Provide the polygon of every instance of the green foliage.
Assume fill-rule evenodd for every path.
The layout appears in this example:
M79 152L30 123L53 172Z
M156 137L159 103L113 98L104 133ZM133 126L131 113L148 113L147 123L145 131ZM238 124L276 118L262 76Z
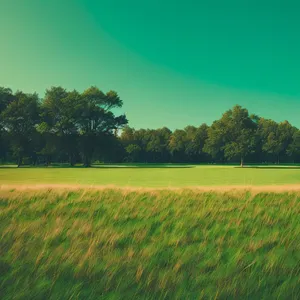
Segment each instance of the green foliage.
M201 126L197 128L193 126L187 126L185 129L187 142L186 140L185 154L189 157L190 157L190 161L197 161L195 160L205 161L206 159L205 154L203 149L207 140L208 134L207 132L209 127L205 124L202 124Z
M288 149L290 149L289 154L291 154L291 150L290 145L293 139L293 135L297 129L290 125L287 121L281 123L277 123L271 120L260 119L259 124L259 131L262 138L263 145L262 146L263 151L272 155L277 160L278 164L280 160L280 156L287 154Z
M0 161L14 160L21 164L23 156L28 157L31 164L67 162L72 166L80 161L86 166L90 166L93 161L98 160L108 162L124 162L128 161L146 163L224 163L240 161L242 166L247 162L299 162L300 158L295 133L299 130L286 121L280 123L262 118L253 114L249 115L248 110L237 105L224 113L220 119L213 122L211 126L204 124L198 127L190 126L172 131L166 127L155 129L136 129L126 126L128 122L125 115L114 115L122 107L123 102L116 91L104 92L93 86L80 93L76 90L70 91L58 86L46 90L45 97L40 101L36 94L31 95L20 92L13 93L9 88L0 88ZM122 132L118 135L120 128Z
M17 160L20 166L24 156L31 157L31 162L36 163L38 156L42 157L47 165L55 159L61 161L69 161L70 165L74 165L80 154L85 165L89 166L93 157L105 156L108 157L107 152L108 148L105 144L116 145L114 134L117 129L123 127L127 122L125 115L115 116L111 110L115 108L120 108L123 103L116 92L110 91L105 94L96 87L92 87L88 89L81 94L75 90L70 92L61 87L52 87L46 91L45 98L40 102L36 94L31 95L20 92L13 94L11 90L2 88L0 90L0 110L1 114L0 121L0 146L4 143L4 135L9 140L11 153ZM4 152L0 151L1 158L4 156ZM97 148L98 154L94 153Z
M220 150L223 150L225 158L240 158L242 167L244 159L247 155L251 153L255 146L255 138L256 124L250 117L247 110L237 105L233 109L228 111L224 113L222 117L219 121L215 122L214 127L209 131L208 146L206 149L208 152L215 156L219 153Z
M4 111L9 104L14 100L14 96L11 89L2 87L0 87L0 114Z
M177 130L179 129L175 130L170 139L169 144L169 148L172 155L176 157L184 155L185 150L186 146L187 137L186 136L186 132L183 130Z
M292 141L289 145L287 149L287 154L295 159L296 157L300 155L300 131L296 129L292 137Z
M207 135L207 139L204 146L203 150L210 155L213 160L224 160L224 147L225 143L224 138L223 125L221 120L217 121L214 121L212 125L208 128Z
M128 155L128 161L132 162L136 162L138 160L141 149L141 147L137 145L133 144L130 144L125 148Z
M78 119L79 137L79 147L83 156L84 165L89 167L96 148L96 141L103 141L108 135L112 134L115 129L120 128L127 124L127 118L123 115L116 117L110 109L121 107L123 103L116 92L111 91L105 94L95 87L92 87L83 92L82 97L82 105L80 108L80 116Z
M33 138L35 135L36 127L39 122L39 118L40 108L39 100L37 94L25 94L21 92L17 92L14 96L13 101L8 104L1 114L1 118L4 129L8 131L10 139L11 147L13 155L17 160L19 165L20 165L24 156L29 154L32 149L33 142Z
M154 192L115 190L89 191L70 191L56 190L36 191L0 190L0 285L1 299L67 299L75 297L81 299L298 299L300 292L299 278L300 274L300 228L299 217L300 209L299 194L281 194L263 193L254 195L246 192L236 193L203 193L187 190L180 193L169 191L158 191Z

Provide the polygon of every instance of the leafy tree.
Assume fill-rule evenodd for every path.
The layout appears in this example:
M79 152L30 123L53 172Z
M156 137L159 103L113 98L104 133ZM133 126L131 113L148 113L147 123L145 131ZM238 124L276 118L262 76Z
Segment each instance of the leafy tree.
M95 152L96 152L95 157L97 159L104 162L115 163L119 163L124 161L124 157L126 156L126 152L120 140L116 134L113 135L111 134L106 136L106 139L104 143L100 144L100 149L96 149Z
M293 162L295 162L295 160L299 159L300 155L300 132L299 130L295 130L294 135L293 133L292 141L289 145L287 149L287 155L293 158Z
M206 157L205 153L203 149L207 138L207 133L208 127L206 124L202 124L200 127L188 126L184 129L186 133L186 142L185 153L189 161L194 162L205 161Z
M213 122L213 124L207 130L207 138L204 145L203 150L206 153L211 157L213 161L219 161L224 162L224 157L225 135L225 128L223 122L223 120L217 120Z
M198 153L199 148L197 142L196 143L196 138L197 128L194 126L188 126L184 128L184 130L186 134L186 140L185 151L185 155L188 161L195 161Z
M111 109L122 107L123 103L116 92L112 91L105 94L96 87L91 87L81 94L81 114L78 120L79 136L79 144L83 158L84 164L86 167L90 166L93 155L98 143L105 140L109 135L113 133L115 129L121 128L128 123L125 115L115 116Z
M64 101L68 96L68 92L64 88L60 87L52 87L46 90L45 97L42 102L41 119L41 123L37 127L38 132L42 135L44 143L43 142L43 147L39 153L44 156L46 160L46 164L49 165L54 155L56 155L60 152L63 152L61 139L65 138L66 128L66 119L68 118L66 109L66 105L64 105Z
M0 113L2 113L10 103L12 103L15 97L14 96L11 89L2 87L0 87Z
M135 130L127 125L122 129L122 132L120 138L120 139L125 147L130 144L134 143L135 141Z
M169 145L169 149L172 156L172 160L175 162L185 162L186 160L185 156L186 144L187 138L186 133L184 130L180 130L176 129L172 134L170 138Z
M150 139L151 135L151 130L147 129L138 129L140 130L135 130L134 135L134 140L133 142L138 145L141 149L139 157L140 157L139 161L145 163L150 162L152 161L152 157L147 148L148 147L148 143Z
M242 168L244 165L244 160L246 156L252 152L255 146L255 140L256 124L249 116L248 110L237 105L230 110L229 110L223 114L222 118L214 123L208 131L208 137L205 150L214 157L224 153L225 158L230 159L239 157L241 166Z
M200 127L188 126L183 129L178 129L173 132L166 127L157 129L136 129L126 126L127 120L124 115L115 116L115 108L122 108L122 101L116 92L112 91L104 93L96 87L91 87L82 93L75 91L68 91L61 87L52 87L47 90L44 98L40 104L37 94L27 94L20 92L13 93L9 88L0 88L0 160L5 161L13 157L18 161L19 166L25 158L36 164L41 157L48 165L51 161L68 162L72 165L78 161L83 161L85 166L89 166L93 160L112 162L121 161L125 159L142 162L198 162L211 161L220 162L240 160L242 167L245 159L253 161L287 161L300 159L300 135L298 130L286 121L279 123L249 114L247 110L238 105L225 112L219 120L214 121L210 127L203 123ZM117 132L119 128L123 129L119 137Z
M171 135L171 131L168 128L164 127L164 128L153 130L149 130L148 133L147 143L146 150L150 159L150 161L157 162L166 162L168 159L168 145L169 139Z
M259 124L259 128L261 137L263 141L263 145L262 147L263 151L267 153L272 155L276 160L278 164L280 161L280 157L286 154L290 144L291 144L293 139L293 135L296 129L292 127L290 123L286 121L279 124L272 120L268 120L262 119Z
M14 96L11 89L2 87L0 87L0 160L4 161L9 148L8 145L9 138L4 126L3 120L2 113L13 100L14 100Z
M278 164L280 163L281 156L282 157L286 155L290 145L293 141L293 136L297 129L291 125L288 121L285 121L280 123L279 124L278 128L279 132L279 137L280 135L279 141L281 146L280 150L277 154Z
M37 94L25 94L21 92L17 92L14 96L14 100L6 107L2 113L1 118L5 128L9 133L13 154L17 161L18 166L20 166L24 157L29 154L29 150L32 145L33 136L36 131L36 126L39 121L39 100Z
M128 161L133 162L137 162L139 159L139 155L141 150L140 146L139 146L135 144L129 144L126 148L126 153L128 154L127 159Z
M207 160L207 155L204 151L204 147L207 139L208 137L208 131L209 127L208 125L204 123L199 127L197 129L195 138L195 142L198 146L197 150L197 154L199 155L200 160L205 161Z
M51 129L46 122L43 122L37 125L37 131L40 135L41 144L40 149L36 154L40 155L45 158L45 164L48 166L59 151L58 146L57 135L56 137L55 133L51 132Z
M240 157L240 162L242 168L243 166L245 157L252 152L255 146L255 133L257 128L256 124L250 117L247 109L243 108L237 104L233 109L224 114L225 122L225 135L227 139L224 147L224 151L225 157L229 158Z
M67 154L70 165L73 166L77 157L78 139L79 134L78 129L78 121L81 115L82 101L80 93L79 94L76 90L68 92L67 96L60 101L62 102L61 109L61 117L60 121L55 123L54 129L56 130L56 134L59 138L59 144L60 148Z

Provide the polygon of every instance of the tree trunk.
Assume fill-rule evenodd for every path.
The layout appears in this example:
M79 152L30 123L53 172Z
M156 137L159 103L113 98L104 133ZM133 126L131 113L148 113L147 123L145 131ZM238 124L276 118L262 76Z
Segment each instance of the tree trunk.
M84 167L90 167L91 166L91 162L89 158L90 157L85 156L84 159Z
M22 158L21 155L18 159L17 165L18 169L21 165L22 163Z
M46 158L46 166L48 167L50 165L51 157L48 155Z
M37 160L38 160L37 156L34 156L32 159L32 165L35 166L37 165Z
M241 161L240 165L243 169L244 165L244 159L245 158L241 157Z
M69 158L69 162L71 167L75 166L74 165L74 161L72 155L70 155Z

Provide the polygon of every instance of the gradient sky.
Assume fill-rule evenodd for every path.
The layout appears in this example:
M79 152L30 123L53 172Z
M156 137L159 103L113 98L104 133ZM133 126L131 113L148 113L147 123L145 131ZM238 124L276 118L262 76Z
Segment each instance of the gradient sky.
M292 124L300 127L300 2L295 0L258 0L217 0L213 1L179 0L74 0L70 1L54 0L0 0L0 85L30 92L37 91L42 98L46 88L57 85L81 91L92 85L96 85L104 91L115 89L124 101L123 111L128 117L130 126L138 128L155 128L166 126L172 129L193 125L197 126L204 122L210 124L226 110L237 104L247 107L249 111L277 121L289 120Z

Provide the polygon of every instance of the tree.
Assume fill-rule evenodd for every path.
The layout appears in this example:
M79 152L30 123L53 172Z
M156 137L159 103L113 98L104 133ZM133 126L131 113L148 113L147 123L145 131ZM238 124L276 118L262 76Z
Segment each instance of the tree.
M52 87L46 90L45 97L43 100L41 110L41 123L37 126L37 130L39 131L43 138L44 142L43 147L39 153L44 156L46 160L46 164L49 165L54 155L59 153L65 151L62 146L63 142L62 139L66 138L67 132L70 127L68 120L69 118L72 119L73 115L67 115L71 112L69 110L73 108L73 103L69 103L69 107L67 107L65 99L68 97L68 92L64 88L60 87Z
M190 162L191 162L195 161L198 153L198 145L196 141L196 137L197 129L195 126L188 126L184 128L184 130L186 134L186 140L185 153L186 159Z
M57 140L58 138L54 132L53 132L51 127L45 122L40 122L42 123L38 124L36 128L38 133L40 134L40 138L41 142L40 149L37 153L37 154L42 156L45 160L45 163L48 167L51 162L54 156L59 152L58 145L59 144Z
M8 151L8 143L9 139L6 131L4 125L3 121L4 121L2 117L1 118L2 113L7 107L14 99L14 96L11 89L2 87L0 87L0 160L4 161L7 153Z
M13 102L15 97L14 96L11 89L2 87L0 87L0 113L2 113L6 108L9 104Z
M150 161L155 162L166 162L169 158L168 151L168 147L169 139L171 135L171 131L168 128L164 127L164 128L153 130L149 130L148 133L146 150L150 159Z
M121 134L120 139L125 147L130 144L134 143L135 141L135 130L132 128L126 125L122 130Z
M281 157L281 156L285 156L287 155L287 151L290 145L293 141L293 136L296 131L296 128L291 125L288 121L284 121L284 122L279 123L278 129L279 133L279 142L281 147L279 152L277 154L276 152L277 158L277 162L279 165Z
M140 152L141 150L140 146L139 146L135 144L131 144L126 147L126 152L128 155L127 160L131 162L135 162L138 161Z
M39 121L39 110L40 108L38 96L37 94L26 94L21 92L17 92L14 96L14 100L6 107L2 113L1 117L5 129L8 131L11 143L13 154L17 161L18 166L20 166L25 155L29 155L29 150L32 145L33 136L36 130L36 126Z
M79 145L83 157L84 165L86 167L90 166L93 155L98 143L103 143L110 134L113 134L114 130L121 128L128 123L125 115L115 116L111 109L122 107L123 103L116 92L110 91L105 94L96 87L91 87L84 91L81 96L81 107L80 105L81 114L78 120L79 138Z
M293 162L295 162L295 160L299 159L300 155L300 131L296 129L292 137L292 141L287 148L287 155L293 158Z
M224 162L224 154L225 138L225 134L223 120L217 120L213 122L213 124L208 128L207 133L207 138L204 145L203 150L206 153L211 157L213 161L217 161Z
M96 148L95 153L95 159L99 161L107 162L112 163L119 163L124 161L124 157L126 156L126 152L118 136L110 134L106 136L106 138L105 143L98 145L100 149Z
M261 138L263 142L262 150L266 153L271 155L275 158L277 163L279 164L281 156L286 155L288 147L292 142L294 133L296 129L292 127L290 123L286 121L279 124L272 120L261 119L259 123L259 130Z
M147 150L149 140L150 140L151 135L151 131L148 129L140 129L134 131L134 143L138 145L141 149L139 157L139 162L145 162L143 163L151 162L152 160L151 153Z
M199 160L206 161L207 159L207 155L204 151L204 147L207 139L208 137L208 131L209 127L208 125L204 123L199 127L197 129L195 138L195 142L197 145L197 153L199 156Z
M223 153L226 159L239 158L241 167L243 167L245 157L252 152L255 146L255 134L257 125L251 118L249 115L248 110L237 105L232 108L234 109L229 110L222 115L221 119L215 122L208 131L208 137L205 150L214 157Z
M207 133L208 127L206 124L202 124L200 127L188 126L184 129L186 133L186 142L185 153L189 161L194 162L204 161L207 158L203 149L207 138Z
M90 87L82 93L75 91L68 91L62 87L52 87L46 90L44 99L40 102L37 94L26 94L21 91L14 93L8 88L0 87L0 159L3 163L15 158L20 166L25 160L34 164L42 160L48 164L53 161L62 163L69 162L71 166L80 161L86 166L90 166L93 160L111 162L120 162L126 159L138 162L199 162L210 161L223 163L227 161L240 161L242 168L245 160L258 162L274 160L287 162L299 160L300 154L300 137L299 130L286 121L279 123L249 114L247 110L238 105L225 112L219 120L214 121L210 127L203 123L200 127L187 126L183 129L177 129L173 132L165 127L157 129L136 129L126 126L127 120L125 115L115 116L116 109L121 108L123 103L117 93L113 91L105 93L95 87ZM118 129L122 129L121 136L118 135Z
M242 168L244 165L244 160L246 156L252 152L255 146L255 133L257 128L256 124L250 117L247 109L243 108L237 104L233 109L224 114L225 120L225 135L227 138L226 143L224 147L224 151L225 157L229 158L240 157L240 162Z
M187 139L186 132L183 130L178 130L178 129L174 131L170 137L169 146L170 154L171 152L173 162L185 162L186 160L185 155L186 143Z

